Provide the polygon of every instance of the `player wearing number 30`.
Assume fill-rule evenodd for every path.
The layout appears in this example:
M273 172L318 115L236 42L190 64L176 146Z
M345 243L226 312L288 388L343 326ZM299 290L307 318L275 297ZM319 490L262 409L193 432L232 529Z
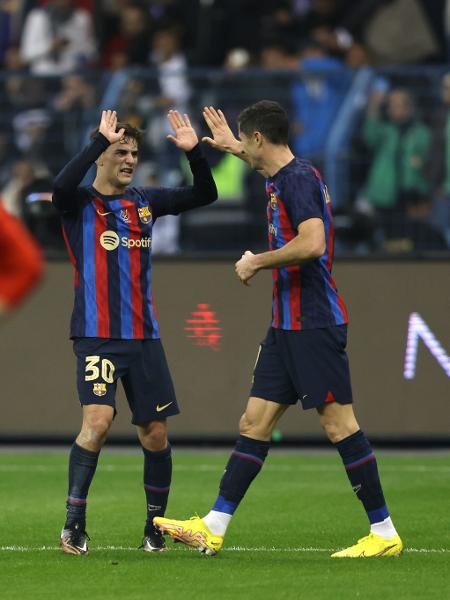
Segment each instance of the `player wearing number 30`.
M118 123L116 112L103 111L99 128L93 133L91 144L71 160L55 179L53 202L61 214L66 242L75 271L75 301L71 325L71 335L77 360L78 393L83 409L82 428L70 452L67 516L61 535L62 551L72 554L87 553L86 502L89 487L95 472L99 455L114 417L117 379L121 378L144 454L144 486L147 504L147 518L144 530L143 550L152 552L166 549L163 538L153 526L153 517L164 515L171 481L172 461L167 435L166 417L180 413L161 341L153 303L151 283L151 249L152 227L157 217L181 212L213 202L217 197L217 190L208 165L201 152L196 134L187 115L182 116L176 111L169 111L168 119L175 135L167 136L179 148L185 151L193 176L193 185L174 189L130 187L138 159L138 148L141 132L126 123ZM98 169L92 186L83 187L79 185L93 162Z

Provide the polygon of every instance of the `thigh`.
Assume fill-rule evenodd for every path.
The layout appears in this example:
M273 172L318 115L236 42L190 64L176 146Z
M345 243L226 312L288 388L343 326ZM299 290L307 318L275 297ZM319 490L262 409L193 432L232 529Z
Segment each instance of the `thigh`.
M352 393L348 358L346 352L347 330L345 325L327 328L299 331L286 331L278 333L285 348L286 364L304 409L315 408L327 403L352 404Z
M83 406L92 404L101 405L108 405L115 408L115 400L117 384L117 379L126 371L126 365L123 359L120 345L121 341L98 338L76 338L73 345L74 351L77 358L77 386L80 402Z
M162 344L158 338L154 340L144 340L139 343L139 348L135 353L130 363L127 373L121 378L129 405L132 412L132 424L139 425L156 420L162 420L179 413L179 409L171 376Z
M297 402L298 396L292 381L290 373L286 367L282 352L282 348L278 342L273 328L269 328L266 338L261 343L256 362L253 375L253 381L250 396L264 399L274 403L291 405Z

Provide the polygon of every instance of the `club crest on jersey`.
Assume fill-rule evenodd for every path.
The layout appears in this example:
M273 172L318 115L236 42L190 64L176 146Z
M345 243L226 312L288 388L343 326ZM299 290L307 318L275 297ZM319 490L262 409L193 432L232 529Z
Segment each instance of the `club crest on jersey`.
M275 193L271 192L270 194L270 198L269 203L270 201L270 207L275 211L278 207L278 200Z
M102 396L106 395L106 383L94 383L93 386L93 393L97 396Z
M148 224L152 219L152 214L148 206L144 206L142 207L138 207L138 212L140 220L145 224Z
M123 209L120 211L120 215L121 219L127 223L130 223L130 216L128 212L128 209Z

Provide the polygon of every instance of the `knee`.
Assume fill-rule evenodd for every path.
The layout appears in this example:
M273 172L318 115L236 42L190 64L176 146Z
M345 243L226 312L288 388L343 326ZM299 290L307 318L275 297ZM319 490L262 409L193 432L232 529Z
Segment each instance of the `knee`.
M359 428L356 422L350 422L342 421L338 419L321 416L320 419L320 423L326 434L329 440L334 444L342 440L356 432Z
M151 451L157 452L163 450L167 447L168 443L167 430L166 423L161 421L155 421L148 424L147 426L138 428L138 437L143 447Z
M90 445L101 446L104 442L111 425L112 420L104 416L96 416L90 418L83 423L83 426L79 436L83 443Z
M271 430L262 423L255 419L251 419L246 411L242 416L239 423L239 430L240 434L255 439L266 440L270 440L271 436Z

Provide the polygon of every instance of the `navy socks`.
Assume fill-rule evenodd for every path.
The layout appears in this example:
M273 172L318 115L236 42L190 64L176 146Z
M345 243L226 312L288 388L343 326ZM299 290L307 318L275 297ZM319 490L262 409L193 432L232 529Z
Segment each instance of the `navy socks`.
M97 466L98 459L100 452L93 452L83 448L74 442L71 449L69 459L69 485L67 501L67 513L66 522L64 528L69 528L78 522L80 530L85 530L86 520L86 501L89 488Z
M270 447L270 442L255 440L242 435L238 439L234 449L227 464L225 472L220 483L220 493L212 509L212 510L229 514L233 514L253 480L262 468Z
M387 508L380 482L375 456L367 439L361 430L336 443L335 445L343 461L348 477L357 496L362 503L365 509L371 524L380 522L389 517L389 512Z
M172 465L171 446L169 445L165 450L154 452L143 448L144 458L144 488L146 496L147 506L147 511L146 530L153 528L153 518L156 516L164 516L167 504L170 488L172 472Z

